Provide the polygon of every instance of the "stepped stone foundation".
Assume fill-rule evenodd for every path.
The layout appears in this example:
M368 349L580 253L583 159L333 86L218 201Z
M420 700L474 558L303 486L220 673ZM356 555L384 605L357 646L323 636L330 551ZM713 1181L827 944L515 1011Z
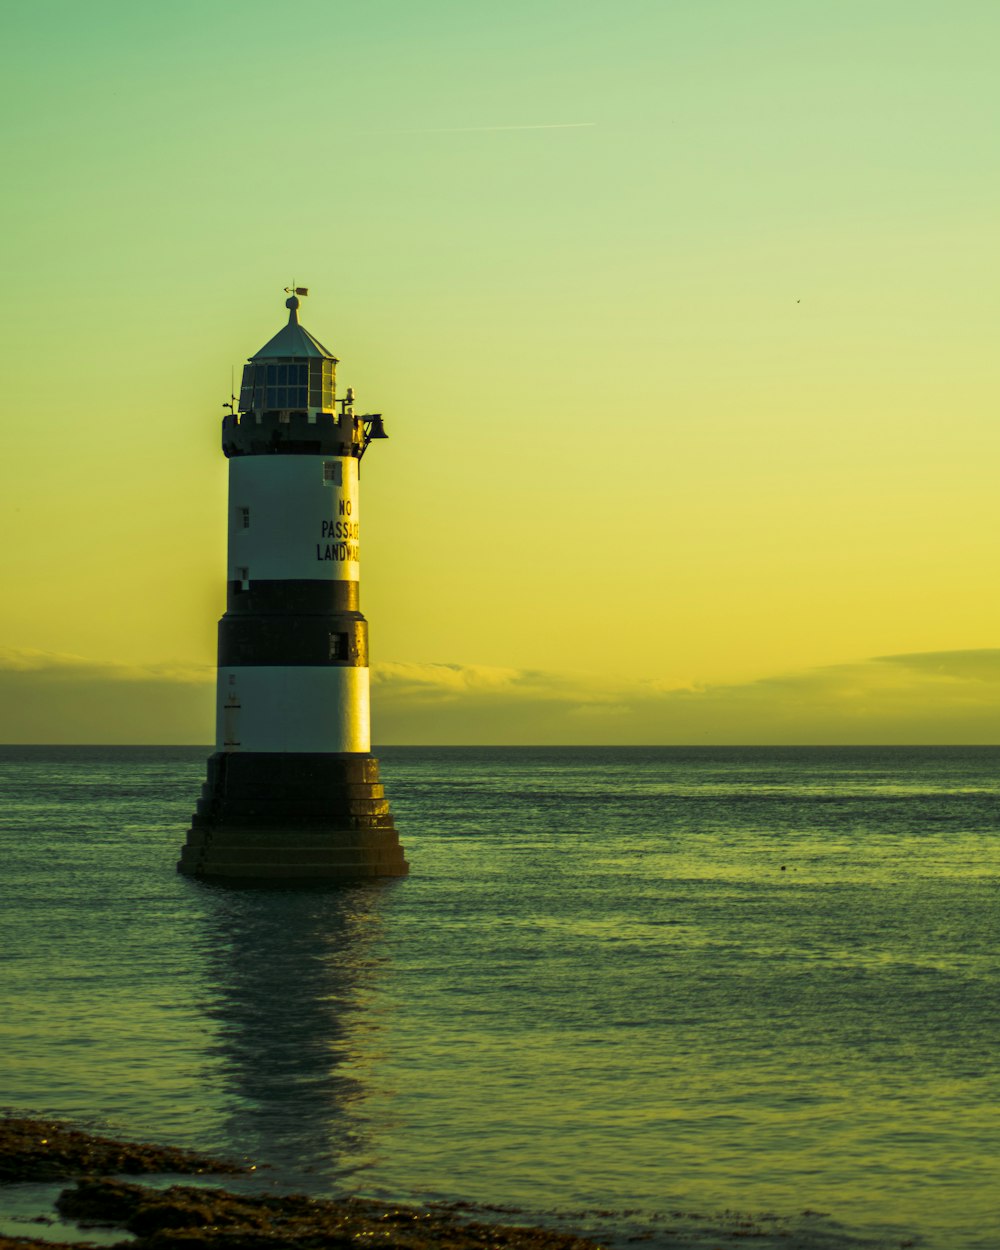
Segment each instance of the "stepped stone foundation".
M378 760L372 755L319 753L300 754L218 752L209 758L207 777L178 866L179 872L199 878L224 881L305 883L323 881L350 881L407 875L408 868L379 775Z

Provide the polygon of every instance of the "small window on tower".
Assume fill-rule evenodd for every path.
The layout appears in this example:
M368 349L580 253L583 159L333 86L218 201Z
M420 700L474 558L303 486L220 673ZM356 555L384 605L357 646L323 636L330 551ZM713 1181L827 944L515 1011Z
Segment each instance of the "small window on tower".
M323 479L326 484L342 486L343 482L343 469L342 462L338 460L324 462L323 467Z
M249 507L239 507L239 518L241 528L246 529L250 528L250 511Z
M249 573L249 567L238 567L236 570L236 577L240 584L240 590L249 590L250 586Z
M340 660L349 658L348 645L348 637L347 633L330 633L329 638L329 658L332 660Z

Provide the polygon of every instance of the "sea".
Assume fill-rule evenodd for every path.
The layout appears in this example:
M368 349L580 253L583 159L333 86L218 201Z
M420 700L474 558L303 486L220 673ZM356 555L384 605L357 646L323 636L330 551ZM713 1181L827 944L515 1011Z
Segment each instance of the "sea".
M197 883L174 870L209 748L0 747L0 1104L9 1111L55 1117L125 1138L187 1146L255 1163L256 1186L460 1206L480 1218L574 1228L610 1245L645 1244L664 1250L729 1246L997 1250L1000 1240L1000 748L385 748L377 753L412 871L407 879L351 887L247 890Z

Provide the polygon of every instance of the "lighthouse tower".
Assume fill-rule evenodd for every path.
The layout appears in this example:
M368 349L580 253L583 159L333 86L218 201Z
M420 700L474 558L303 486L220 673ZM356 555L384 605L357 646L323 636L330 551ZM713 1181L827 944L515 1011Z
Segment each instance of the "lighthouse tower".
M298 322L300 287L287 299L288 323L245 365L239 401L222 422L222 446L229 465L227 609L219 624L216 746L178 868L184 874L208 879L287 882L402 876L408 871L370 745L368 632L359 604L360 553L359 464L371 441L385 437L381 415L355 416L353 390L337 401L335 388L336 358Z

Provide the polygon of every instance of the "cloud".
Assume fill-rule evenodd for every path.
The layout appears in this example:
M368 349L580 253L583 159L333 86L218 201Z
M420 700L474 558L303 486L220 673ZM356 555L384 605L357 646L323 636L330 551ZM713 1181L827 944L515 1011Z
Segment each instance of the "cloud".
M522 677L520 670L509 668L493 668L482 666L435 663L428 664L387 662L372 670L372 685L387 687L399 697L414 699L426 698L435 699L448 698L455 699L476 691L514 690Z
M168 661L155 664L138 665L111 661L101 661L66 653L45 652L37 650L0 647L0 673L30 673L42 678L61 680L104 680L112 682L157 681L203 683L214 679L214 667L207 665L196 665Z
M408 135L427 134L480 133L515 131L560 130L570 129L593 128L599 123L591 122L514 124L503 124L497 125L387 130L365 131L360 133L375 135L395 134Z
M387 662L372 668L373 687L385 689L396 698L437 701L462 699L466 704L485 695L491 700L512 700L537 699L575 703L612 702L620 697L620 685L614 682L574 674L537 670L437 663L407 663Z
M679 744L991 743L1000 739L1000 649L894 655L778 675L738 684L671 687L656 681L624 681L563 673L446 665L385 665L376 671L373 703L378 740L388 742L589 744L616 743Z
M143 665L98 661L74 655L0 647L0 741L9 743L196 744L209 742L213 735L214 701L214 670L210 667L171 662Z
M836 744L867 743L931 744L992 743L1000 741L1000 648L893 655L777 675L742 683L675 687L664 683L540 670L442 663L387 662L372 669L374 741L399 744ZM212 736L214 685L212 667L169 663L132 666L38 651L0 649L0 742L208 743Z
M993 682L1000 680L1000 649L972 649L974 650L915 653L878 657L876 662L898 665L916 672L938 676L948 680L967 680Z

